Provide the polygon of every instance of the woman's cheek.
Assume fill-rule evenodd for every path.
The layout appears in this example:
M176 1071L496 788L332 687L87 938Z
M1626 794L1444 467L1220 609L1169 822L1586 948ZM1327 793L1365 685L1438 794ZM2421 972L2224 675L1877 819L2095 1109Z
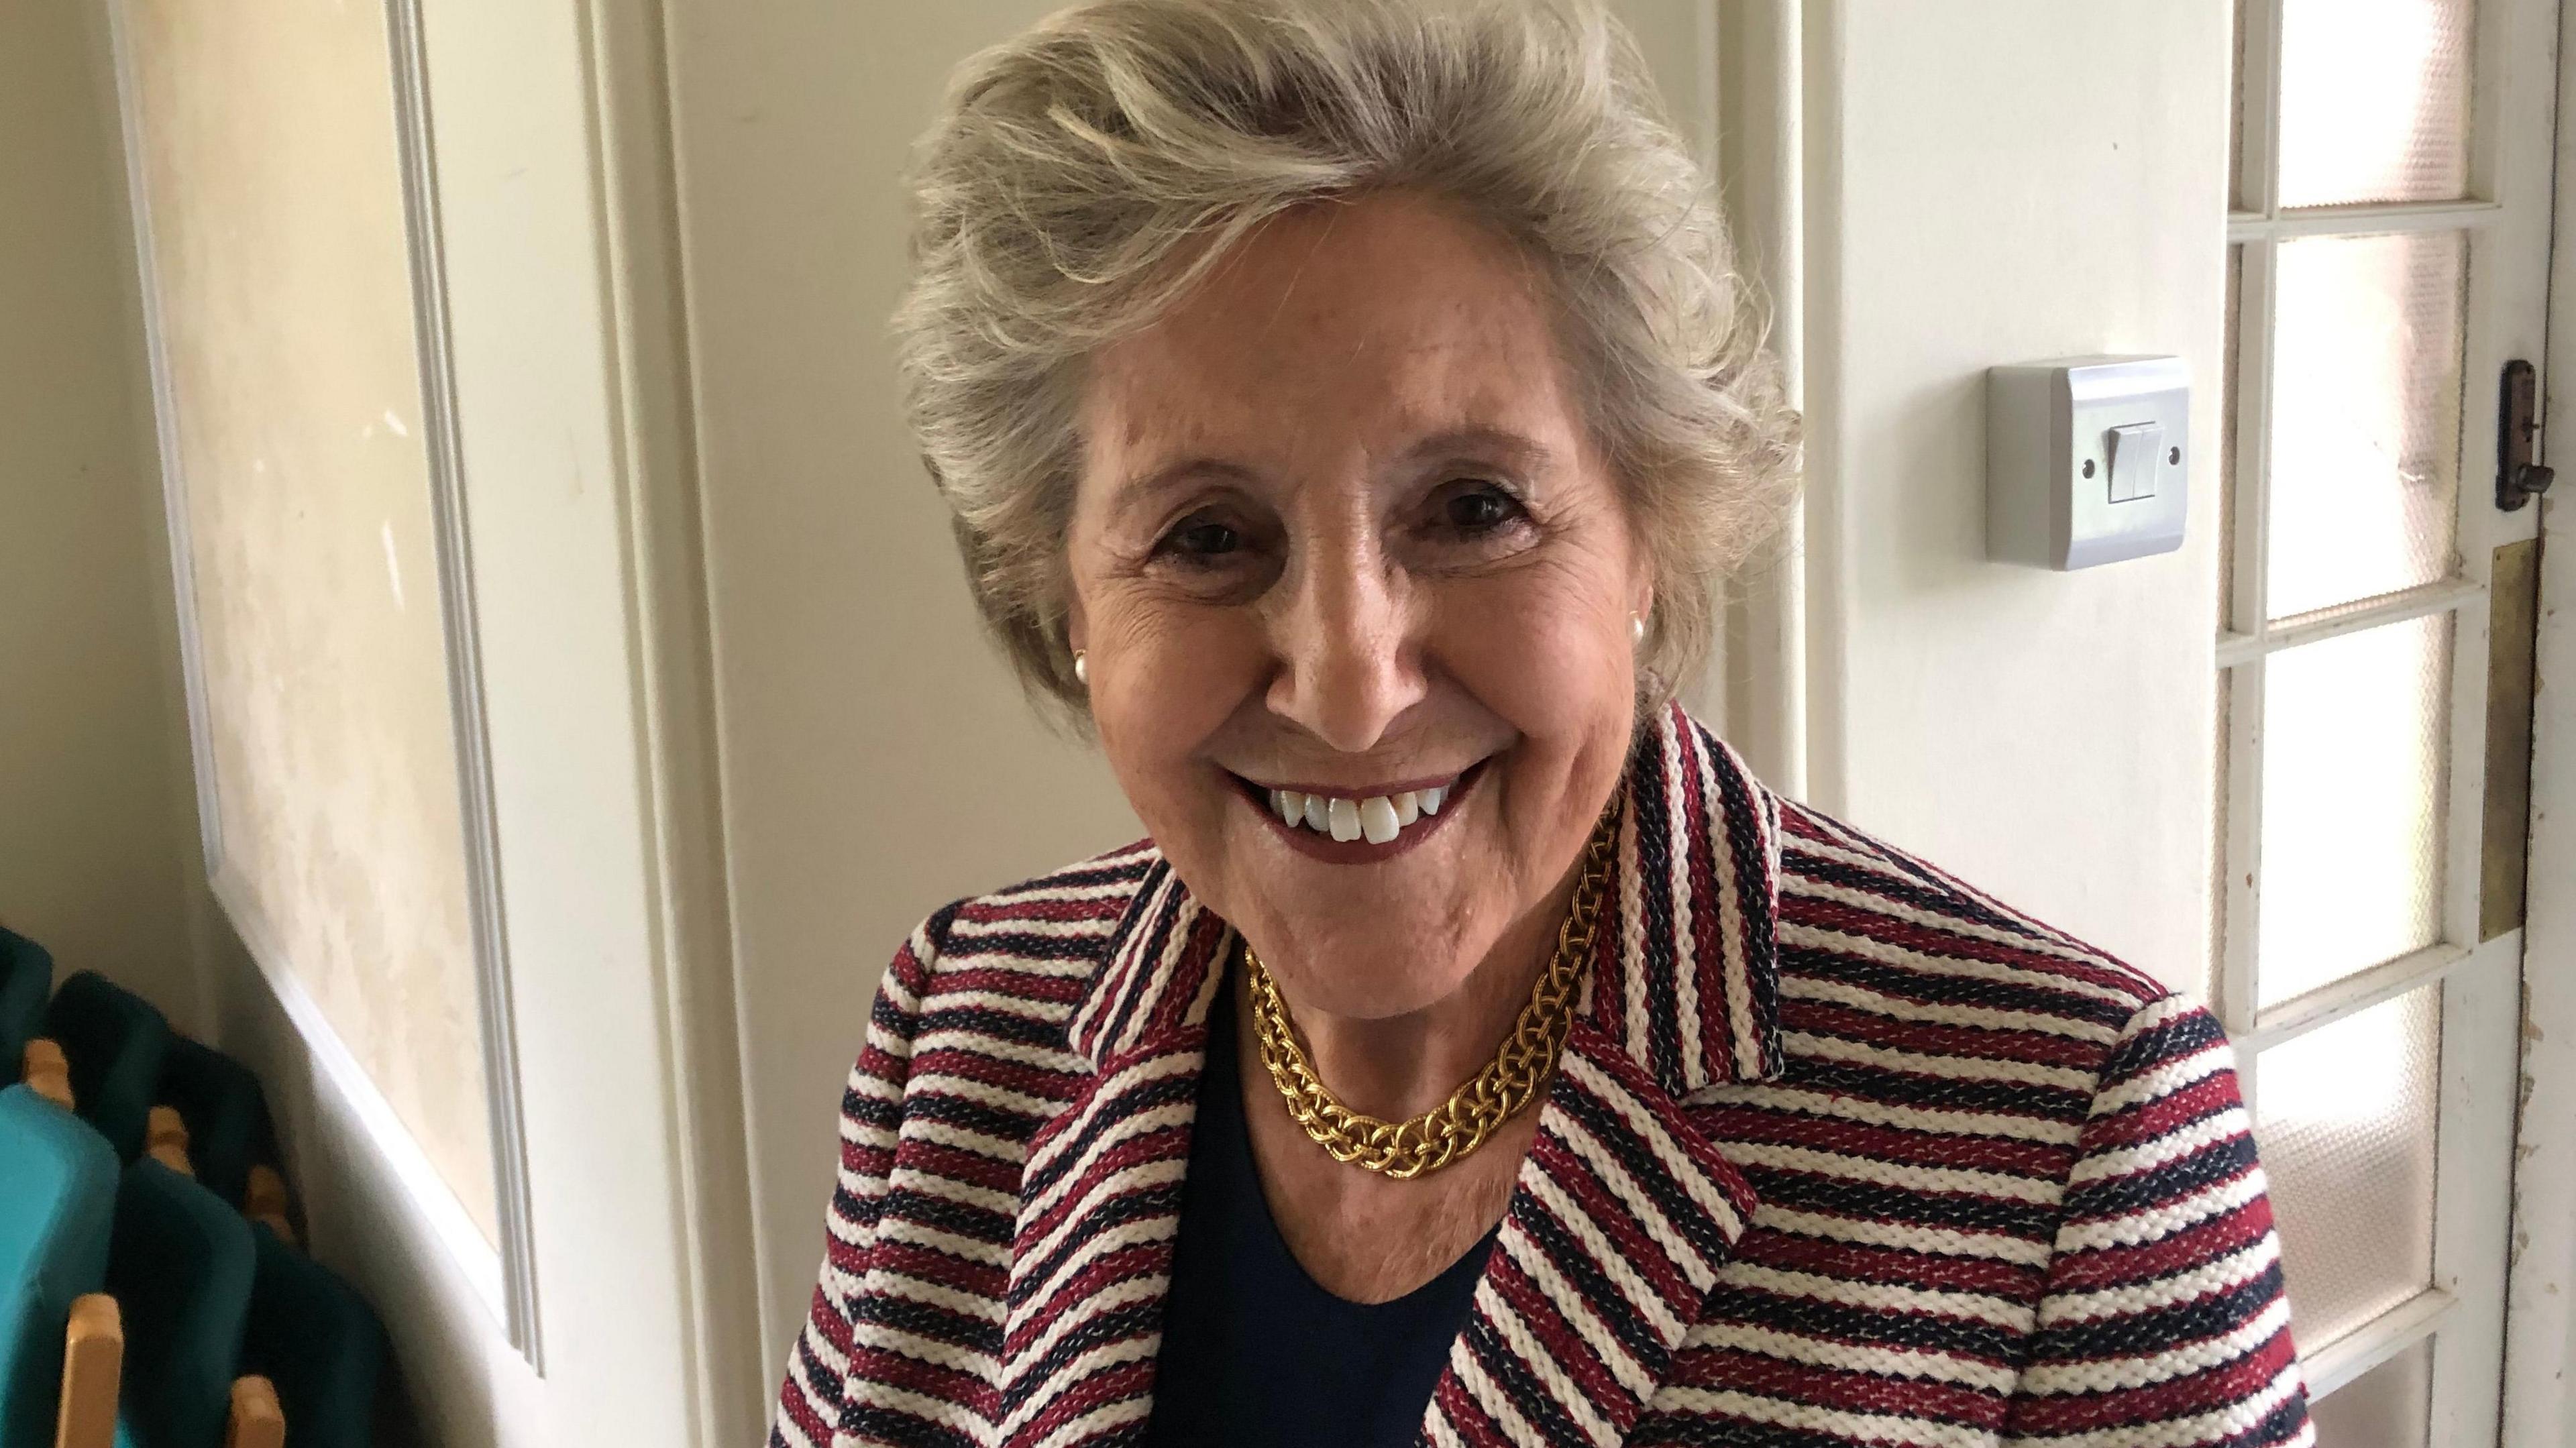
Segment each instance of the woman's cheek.
M1091 611L1096 654L1092 709L1105 754L1140 808L1166 817L1145 823L1161 832L1213 811L1204 750L1235 712L1258 669L1258 659L1245 649L1240 629L1222 616L1225 611L1160 599L1109 599Z
M1624 715L1632 711L1632 672L1623 611L1616 619L1604 619L1602 589L1549 586L1557 581L1533 579L1516 587L1503 580L1484 580L1444 603L1438 635L1440 657L1459 685L1524 735L1536 740L1565 740L1605 714Z

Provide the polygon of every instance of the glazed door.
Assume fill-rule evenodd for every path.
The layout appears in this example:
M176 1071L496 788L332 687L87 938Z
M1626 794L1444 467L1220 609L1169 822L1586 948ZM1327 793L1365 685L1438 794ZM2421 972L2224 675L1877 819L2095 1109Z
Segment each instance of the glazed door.
M2544 356L2557 5L2536 0L2239 0L2224 502L2214 998L2236 1044L2283 1238L2294 1331L2307 1361L2321 1442L2341 1448L2497 1442L2511 1201L2537 508L2498 497L2498 394L2509 361Z

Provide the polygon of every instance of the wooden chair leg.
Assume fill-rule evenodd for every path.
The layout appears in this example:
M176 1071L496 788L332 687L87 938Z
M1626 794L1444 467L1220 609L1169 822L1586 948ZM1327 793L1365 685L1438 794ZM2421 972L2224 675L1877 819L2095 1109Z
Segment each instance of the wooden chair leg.
M121 1316L115 1299L105 1294L88 1294L74 1301L66 1334L66 1350L56 1433L56 1448L111 1448L116 1430L123 1347Z
M70 1083L67 1059L57 1042L40 1037L28 1041L23 1051L22 1078L35 1092L68 1111L75 1109L75 1099Z
M183 1119L175 1108L157 1104L149 1110L145 1154L174 1172L193 1178L193 1169L188 1155L189 1135Z
M290 1246L300 1246L289 1219L287 1190L283 1179L275 1169L263 1163L249 1168L243 1207L245 1215L273 1231L281 1241Z
M231 1391L231 1403L224 1448L283 1448L285 1428L282 1412L272 1382L264 1376L246 1375L235 1379Z

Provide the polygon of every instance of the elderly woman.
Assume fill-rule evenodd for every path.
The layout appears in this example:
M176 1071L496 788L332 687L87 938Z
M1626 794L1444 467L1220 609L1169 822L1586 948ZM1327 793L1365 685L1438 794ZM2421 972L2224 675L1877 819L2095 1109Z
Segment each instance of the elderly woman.
M1707 648L1715 590L1789 499L1795 434L1710 200L1619 30L1574 0L1107 0L1068 11L966 65L919 166L918 276L898 321L912 417L989 624L1032 687L1087 721L1151 839L930 916L889 967L848 1089L822 1278L784 1382L772 1444L1888 1444L2255 1445L2310 1439L2269 1212L2224 1042L2209 1016L2135 970L1763 785L1671 697Z

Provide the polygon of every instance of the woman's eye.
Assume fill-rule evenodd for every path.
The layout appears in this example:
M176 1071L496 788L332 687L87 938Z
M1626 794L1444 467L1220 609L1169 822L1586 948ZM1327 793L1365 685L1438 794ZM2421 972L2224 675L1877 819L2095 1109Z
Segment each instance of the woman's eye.
M1244 540L1237 530L1221 522L1199 519L1184 524L1166 537L1163 550L1191 562L1210 562L1240 550Z
M1517 500L1497 487L1481 486L1449 494L1441 503L1441 517L1446 526L1462 534L1473 536L1489 533L1514 521L1522 511Z

